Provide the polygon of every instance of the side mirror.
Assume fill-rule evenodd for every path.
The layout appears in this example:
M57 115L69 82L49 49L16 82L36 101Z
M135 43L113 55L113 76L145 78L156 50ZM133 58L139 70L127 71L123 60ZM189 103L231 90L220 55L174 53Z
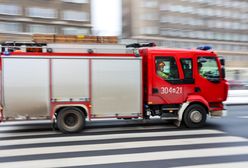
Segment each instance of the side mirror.
M221 57L220 59L219 57L220 63L223 67L224 65L225 67L225 61L223 57Z
M226 76L225 69L224 67L221 67L222 78L225 79Z

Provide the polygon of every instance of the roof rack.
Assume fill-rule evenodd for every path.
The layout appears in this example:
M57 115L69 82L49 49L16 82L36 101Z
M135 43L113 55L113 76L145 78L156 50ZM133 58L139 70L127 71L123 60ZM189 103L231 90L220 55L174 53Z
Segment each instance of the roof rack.
M126 48L135 48L148 47L154 47L157 45L154 43L132 43L134 44L130 44L126 45Z
M0 53L22 52L26 52L47 53L96 53L134 53L133 49L129 48L128 47L127 49L125 45L117 44L82 44L74 43L76 44L70 43L42 43L32 43L34 42L28 43L15 43L10 42L6 43L1 43L0 46Z

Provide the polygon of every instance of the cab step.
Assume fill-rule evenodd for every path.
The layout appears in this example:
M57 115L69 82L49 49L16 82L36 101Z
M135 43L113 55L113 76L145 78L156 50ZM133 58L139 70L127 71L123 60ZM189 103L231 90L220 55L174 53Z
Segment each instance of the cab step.
M178 119L178 118L177 114L173 113L164 113L161 115L161 119L172 120Z

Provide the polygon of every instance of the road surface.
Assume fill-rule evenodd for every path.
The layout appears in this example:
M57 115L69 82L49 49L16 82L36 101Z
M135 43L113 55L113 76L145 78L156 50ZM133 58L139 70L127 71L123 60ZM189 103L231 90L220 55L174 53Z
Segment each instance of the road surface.
M23 167L43 167L79 167L102 168L140 168L190 167L202 168L217 167L248 167L248 106L228 106L229 114L226 118L213 119L209 118L206 127L199 129L192 129L178 128L168 122L154 121L138 124L132 121L100 121L89 124L84 132L77 134L67 135L51 130L50 125L47 121L25 122L8 122L0 125L0 168Z

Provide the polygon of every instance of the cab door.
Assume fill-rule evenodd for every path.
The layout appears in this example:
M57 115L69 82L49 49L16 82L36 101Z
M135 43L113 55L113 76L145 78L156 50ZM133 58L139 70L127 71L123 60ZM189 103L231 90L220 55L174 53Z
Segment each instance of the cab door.
M194 70L195 72L196 66L194 64L195 61L193 60L196 59L191 56L193 55L187 54L181 54L180 57L180 62L183 74L183 81L182 79L183 88L184 102L188 100L186 99L191 95L195 94L195 75Z
M202 96L209 102L221 102L225 100L226 96L226 90L227 88L226 81L221 79L220 66L217 60L219 58L212 56L204 56L197 55L197 69L196 86L198 89L198 94Z
M183 93L184 93L183 88L183 84L181 83L182 79L182 73L178 68L180 64L178 59L177 58L175 53L169 53L167 54L157 54L153 55L153 59L152 78L153 76L152 85L152 94L149 101L153 104L178 104L182 103L184 98Z

